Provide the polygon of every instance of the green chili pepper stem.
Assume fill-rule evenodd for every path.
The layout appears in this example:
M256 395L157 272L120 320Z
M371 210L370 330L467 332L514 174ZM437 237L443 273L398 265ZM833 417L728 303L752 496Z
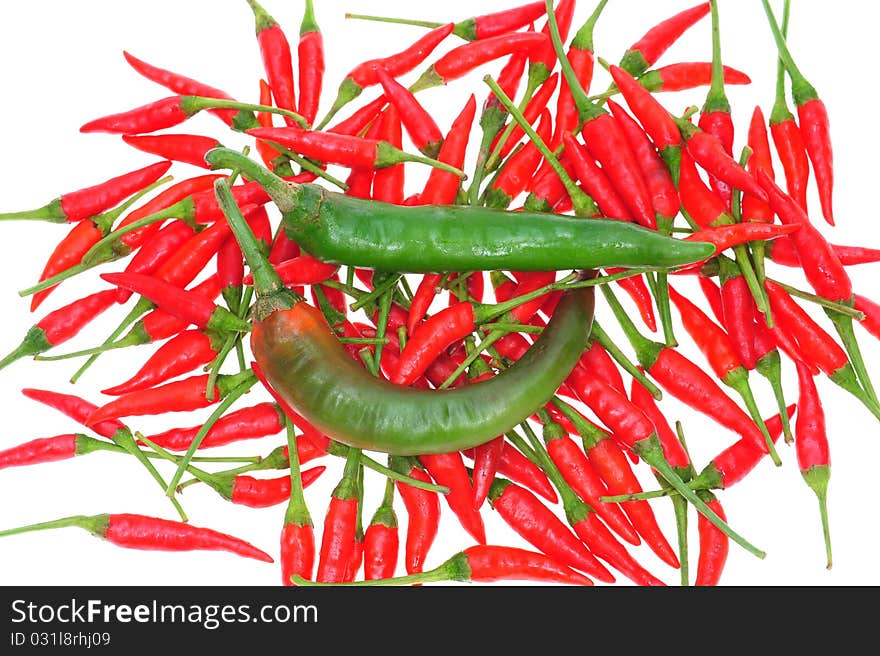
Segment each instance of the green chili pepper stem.
M380 341L375 345L373 361L377 374L381 366L381 356L384 349L384 345L387 340L386 335L389 314L393 298L393 292L389 290L379 299L379 309L376 326L376 336Z
M443 26L443 23L427 21L401 18L359 14L355 13L347 13L343 16L348 19L395 24L407 25L427 28L430 29L435 29Z
M673 488L665 488L663 489L652 490L629 494L600 496L598 499L603 502L610 503L623 503L635 501L650 500L670 496L679 495Z
M551 166L559 177L572 200L576 215L581 216L599 216L599 210L593 199L574 182L560 163L558 159L528 122L520 111L492 77L487 75L482 79L491 89L510 114Z
M234 347L237 336L233 334L227 337L217 355L209 367L209 374L206 385L206 396L208 400L213 401L216 386L216 382L220 374L220 370L228 355Z
M153 450L157 456L170 462L178 463L182 460L180 456L176 456L154 442L139 432L135 432L135 436ZM206 483L217 489L222 485L220 482L221 478L191 465L187 466L186 470L201 481Z
M60 198L56 198L46 205L39 208L14 212L4 213L0 213L0 221L21 220L43 221L61 224L67 223L67 218L62 208Z
M500 168L501 160L501 151L513 133L516 126L514 121L505 125L501 124L503 129L488 157L485 166L486 172L494 172ZM533 97L541 83L541 81L529 75L525 91L520 101L519 105L516 106L520 113L524 112L526 107Z
M264 140L274 148L290 160L296 163L303 171L311 173L327 181L343 191L347 191L349 187L345 182L328 173L308 159L300 155L294 151L282 145L270 140Z
M394 274L378 285L370 292L353 303L349 305L350 310L354 312L360 309L378 299L389 290L396 285L402 274Z
M109 522L109 515L104 514L92 516L78 515L0 531L0 537L15 535L23 533L68 527L72 526L82 528L99 537L103 537L106 533Z
M250 378L241 383L227 394L222 399L215 410L209 417L196 434L166 488L166 494L173 499L176 487L179 483L191 459L207 434L216 422L234 402L248 391L257 382L257 378L250 372L246 372L251 374Z
M611 437L608 433L593 424L588 422L568 403L556 396L552 401L553 405L572 423L581 437L587 450L604 439L610 439Z
M449 572L450 567L444 563L434 569L418 573L383 579L344 582L340 583L325 583L308 580L296 574L291 575L291 580L295 585L305 587L317 587L321 586L344 587L402 586L453 580L468 580L466 579L453 579Z
M578 111L581 124L598 115L596 107L591 103L572 66L565 52L554 9L554 0L546 0L547 20L550 36L562 72ZM597 9L600 13L604 6L601 2ZM599 16L595 14L591 19L597 20Z
M659 356L665 345L652 341L641 334L627 314L609 286L600 287L617 321L636 353L636 358L644 369L650 370Z
M878 402L877 396L868 371L864 361L858 341L853 328L853 317L836 311L826 309L826 313L834 325L837 332L840 337L855 372L868 399L876 406Z
M479 304L474 308L475 324L480 325L488 322L495 318L503 316L512 310L522 305L556 290L565 287L568 283L578 279L576 272L568 275L560 280L527 293L493 305L487 305Z
M821 306L827 310L839 315L860 321L865 319L864 313L845 303L832 301L823 297L799 289L773 278L766 279L782 288L791 295Z
M827 465L815 465L801 472L804 480L807 484L815 493L818 499L826 553L826 568L830 570L832 567L832 555L830 533L827 506L827 489L830 477L830 467Z
M730 105L725 92L723 64L721 53L720 31L720 24L717 0L710 0L710 4L712 27L712 70L710 87L702 112L708 113L720 111L730 113Z
M273 450L270 454L264 457L258 457L253 463L230 469L220 471L215 473L215 476L222 478L227 477L232 477L249 472L283 468L289 465L288 459L283 452L284 447L279 446ZM181 492L184 489L190 486L202 482L198 479L194 478L181 483L177 487L177 492ZM201 460L197 457L193 457L192 461Z
M403 483L413 487L427 491L436 492L442 494L447 494L451 491L448 487L420 480L409 476L384 465L373 459L361 453L360 460L362 465L384 476L388 479ZM346 457L349 448L344 445L338 444L339 451L331 454Z
M634 445L633 451L657 471L677 492L689 502L710 522L733 541L755 556L762 559L766 557L766 553L753 545L736 532L687 486L663 457L662 447L655 431L650 437L639 440Z
M777 467L781 466L782 462L760 412L748 381L748 371L741 365L731 371L721 380L727 385L736 391L742 398L750 416L764 437L766 446L772 461Z
M787 444L793 443L794 439L791 429L781 378L781 358L778 350L774 349L763 356L756 363L755 370L769 382L776 401L782 423L784 439Z
M138 460L150 474L163 490L167 485L164 479L137 444L132 434L128 428L122 428L117 430L111 438L113 442L124 449ZM182 521L188 521L187 516L177 499L172 498L170 501L179 515Z
M788 106L785 93L785 65L781 58L777 57L777 64L776 92L774 104L771 111L770 120L770 125L775 125L789 120L793 120L794 116ZM787 38L790 15L790 0L784 0L781 30L783 38Z
M333 118L341 109L360 95L364 89L349 77L346 77L340 85L336 98L327 113L317 126L312 129L318 131L323 130Z
M507 112L496 105L491 105L483 111L480 120L482 131L481 143L478 152L472 181L468 190L468 201L470 205L478 205L480 201L480 190L486 173L490 154L491 144L503 127Z
M658 271L656 274L646 276L647 285L655 301L666 346L674 348L678 343L674 333L674 329L672 319L671 307L669 303L668 284L668 278L666 274Z
M291 119L301 128L308 129L308 122L299 114L288 110L266 105L244 103L232 100L186 95L181 97L181 107L184 112L190 115L206 109L235 109L256 112L278 114Z
M312 520L305 499L301 475L301 469L298 455L297 438L292 422L286 419L285 424L289 455L291 484L289 501L285 513L285 524L294 523L299 526L312 525Z
M107 344L77 351L54 355L38 355L33 359L41 361L57 361L92 355L96 355L111 350L144 344L144 341L138 334L131 332L124 337L114 342Z
M595 341L606 350L613 359L628 373L650 392L654 399L658 401L662 400L663 394L661 390L647 377L643 371L630 361L618 346L612 341L610 337L598 323L594 320L591 332L591 339Z
M809 100L818 98L818 94L814 87L809 83L795 63L787 46L786 38L782 33L771 8L768 0L761 0L776 44L780 60L784 65L792 83L792 92L796 105L800 106Z
M150 310L152 305L145 299L139 299L138 301L129 313L109 336L105 341L104 345L112 344L125 330L141 316ZM99 356L101 352L96 352L78 369L70 379L70 383L75 384L78 380L85 372L96 360Z
M472 353L469 353L463 361L459 365L437 389L446 389L462 374L463 374L472 363L479 358L480 354L506 334L508 334L502 331L492 331L476 346Z

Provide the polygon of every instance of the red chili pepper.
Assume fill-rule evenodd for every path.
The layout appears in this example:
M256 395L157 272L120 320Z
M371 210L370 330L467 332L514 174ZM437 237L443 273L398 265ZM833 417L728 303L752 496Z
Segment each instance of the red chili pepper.
M602 168L599 167L589 154L585 146L579 143L571 133L563 135L562 139L565 149L566 158L570 163L577 178L582 184L584 189L596 202L604 217L628 221L634 220L631 213Z
M218 419L207 433L199 446L200 449L216 447L243 440L259 438L276 434L284 429L283 416L275 403L263 402L252 406L246 407L226 414ZM174 451L186 451L202 426L197 425L185 428L173 428L148 437L151 441L164 448Z
M570 380L576 394L614 434L629 439L645 439L656 432L651 421L622 394L584 371L576 370ZM621 449L613 439L592 439L589 448L585 449L588 458L612 494L625 493L640 491L641 487L633 473ZM647 502L626 503L623 509L632 524L655 554L672 567L680 567L678 559L662 532L651 508Z
M774 175L772 155L769 143L765 119L760 107L756 106L751 119L748 134L748 145L752 151L747 164L747 170L754 175L757 170L762 170L772 179ZM745 220L771 223L774 219L774 214L768 203L759 200L746 193L742 199L742 215Z
M214 148L223 146L220 142L213 138L199 135L179 134L165 134L161 135L123 135L122 139L128 144L142 151L156 155L168 160L178 161L202 168L211 168L204 160L205 153Z
M19 219L48 221L56 223L73 223L95 216L135 193L147 187L161 178L171 166L171 162L162 161L137 170L126 173L89 187L63 194L43 207L34 210L0 214L0 220L15 220Z
M697 225L703 228L720 225L724 223L730 223L730 216L720 196L703 182L693 160L686 151L681 154L679 177L679 192L681 204Z
M282 529L280 541L280 546L282 569L282 585L292 585L291 576L296 575L306 578L310 577L314 568L315 546L314 529L312 524L309 520L303 522L289 521L285 523Z
M438 533L440 518L440 501L436 492L416 488L402 482L396 482L397 489L404 503L408 515L406 532L404 565L408 574L422 572L427 555ZM409 463L406 459L391 457L392 468L413 478L430 483L430 477L414 463Z
M57 410L66 416L81 424L86 426L86 420L99 407L90 402L77 396L47 390L31 388L26 388L21 390L24 396ZM111 438L120 430L124 430L125 426L117 420L110 420L89 426L94 432L103 437Z
M454 28L454 23L448 23L427 33L403 51L387 57L369 60L358 65L349 72L340 84L337 96L327 115L315 129L322 130L340 109L360 95L364 88L379 84L376 71L380 69L386 70L392 77L397 78L409 72L425 60L447 36L451 34Z
M106 290L86 296L49 313L30 328L21 344L5 357L0 360L0 369L23 357L42 353L74 337L93 320L116 302L116 290Z
M551 503L556 503L559 499L547 475L536 465L519 451L507 444L503 450L498 465L498 473L544 498ZM466 456L473 458L475 454L473 450L467 450L463 452Z
M437 156L438 160L459 169L464 165L467 147L476 111L476 100L472 93L463 109L455 119L444 139ZM451 173L438 169L432 169L424 188L420 195L422 204L431 204L438 205L453 204L461 184L461 179Z
M529 142L514 154L506 161L487 192L485 202L487 206L502 209L506 209L514 199L520 195L526 189L531 178L541 161L542 155L534 143ZM548 143L552 135L552 118L549 111L545 109L541 115L536 130L538 135L544 143Z
M804 273L816 293L830 300L849 302L852 296L852 283L842 264L831 246L816 228L810 223L805 211L789 196L782 191L764 171L757 171L757 178L762 187L767 191L771 207L783 224L792 225L799 222L801 228L789 236L797 250Z
M800 231L801 226L793 224L783 225L755 223L739 223L705 228L690 234L683 239L690 241L696 241L712 243L716 248L716 254L738 245L758 240L769 240L784 235L794 234Z
M721 57L720 34L720 22L717 1L711 0L710 4L712 19L712 78L710 88L700 114L698 124L701 130L716 137L727 154L732 156L732 150L734 139L734 129L729 101L725 92L723 74L723 67ZM710 174L710 184L723 201L725 208L731 208L732 191L730 183Z
M415 146L428 157L436 157L442 144L443 136L436 122L430 114L407 88L400 84L383 69L378 69L376 74L381 84L386 97L397 109L404 127Z
M827 562L826 567L832 569L832 557L827 508L827 489L830 477L830 452L826 428L825 415L811 372L802 363L797 363L799 392L798 411L795 429L795 445L799 469L805 481L818 497L823 531L825 541Z
M832 249L844 267L880 261L880 250L866 247L831 244ZM780 237L767 244L766 255L774 262L783 266L800 267L800 260L796 247L788 237Z
M83 124L80 128L81 133L104 132L115 134L136 134L149 133L176 126L187 120L192 115L184 106L184 100L187 96L175 95L125 111L101 117Z
M215 180L226 176L215 174L208 174L187 179L173 185L160 193L145 204L129 213L119 224L118 228L123 228L136 221L159 212L177 203L194 194L212 189ZM136 249L148 239L162 228L162 224L157 222L125 234L118 240L132 250ZM141 273L150 273L141 269L133 262L138 258L137 254L126 270Z
M269 555L241 539L210 529L181 522L141 515L120 513L89 516L75 516L28 526L0 531L1 536L11 535L32 531L73 526L81 528L117 546L134 549L170 551L221 550L270 563L275 561Z
M510 9L506 9L492 13L469 18L456 23L453 33L462 38L469 41L484 39L512 32L532 22L545 13L545 2L538 1Z
M0 469L11 467L25 466L65 460L99 449L108 443L99 443L93 438L80 434L66 434L43 438L38 438L0 451Z
M254 0L247 0L255 16L256 34L259 45L263 66L277 107L296 112L295 89L292 64L291 49L286 35L275 19L270 15ZM284 117L289 126L293 124L288 117Z
M621 61L620 67L631 75L639 75L651 67L674 42L688 29L710 12L710 4L706 2L676 14L649 29L640 39L627 49Z
M713 458L700 474L692 479L691 484L695 489L727 489L747 476L761 461L767 454L766 450L757 448L751 441L745 438L741 438ZM776 442L782 433L782 424L780 414L764 421L772 440ZM793 416L797 406L793 404L786 409L788 418Z
M245 332L249 330L248 324L226 309L213 303L200 294L182 289L161 279L134 273L109 273L101 275L102 279L114 285L126 288L149 299L161 309L183 320L193 324L202 330L221 331L231 330Z
M682 145L682 135L675 121L663 105L646 89L629 73L623 69L612 65L609 70L616 85L626 101L628 106L662 155L665 150Z
M759 357L756 346L756 323L754 319L757 311L753 297L744 278L736 264L727 258L722 257L718 259L720 266L719 280L721 285L719 292L722 310L721 321L726 329L740 362L749 370L754 369Z
M321 32L314 15L314 9L312 0L306 0L304 16L301 25L297 52L298 56L299 82L299 100L298 111L306 120L309 125L313 124L316 117L320 101L325 69L325 63L323 39Z
M81 263L84 255L105 235L105 231L95 221L87 220L78 222L53 250L44 266L39 278L40 282L48 280L63 272L71 269ZM31 299L30 308L33 313L58 285L54 285L33 294Z
M614 583L614 577L590 552L580 540L558 517L527 489L504 479L496 479L490 489L488 498L491 506L511 528L541 552L566 565L608 583Z
M685 328L707 360L716 377L733 389L742 397L752 417L764 432L759 411L748 381L748 373L739 356L733 341L723 329L716 324L695 305L670 287L670 297L678 308ZM775 452L769 434L764 434L767 448L776 462L781 462ZM750 312L748 316L750 327L754 313ZM754 346L754 332L750 344Z
M444 55L428 68L409 89L414 93L425 89L446 84L465 75L484 64L518 51L530 51L550 41L545 34L530 32L520 32L501 35L469 43L456 47Z
M852 367L843 348L817 323L807 313L783 288L769 280L765 280L765 286L774 316L786 333L795 339L808 364L813 364L835 382L845 387L857 385Z
M683 91L711 84L712 66L711 62L680 62L647 71L638 77L638 82L649 91L653 93ZM723 81L725 85L744 85L751 84L751 78L744 72L725 65L722 69L723 73Z
M239 475L232 478L231 482L230 501L235 504L255 508L263 508L276 506L289 500L291 486L291 480L289 475L268 479L259 479L246 475ZM317 466L301 472L302 487L306 488L316 481L325 470L326 466Z
M701 514L698 517L699 551L695 586L718 586L729 552L729 538L719 530ZM720 501L708 492L704 492L705 502L722 520L726 521L726 515Z
M383 94L355 112L348 118L335 125L325 129L325 132L338 134L355 135L362 133L378 116L381 111L387 106L388 102L387 98Z
M553 68L557 62L557 58L555 50L550 39L550 25L549 20L543 26L541 34L547 37L545 42L529 50L528 88L534 89L549 77ZM576 4L575 0L560 0L553 13L562 41L566 41L573 19L573 15Z
M140 74L150 80L180 95L187 95L232 100L231 96L220 90L209 86L195 80L170 71L153 66L124 51L123 54L127 62ZM229 109L209 109L211 113L215 114L229 126L234 124L238 114L237 110Z
M767 201L768 197L766 190L731 156L727 153L721 140L716 136L697 127L683 120L680 124L687 151L696 163L710 175L732 187L754 196L760 200Z
M469 302L460 302L433 315L418 327L415 333L411 335L402 352L398 370L392 374L389 380L397 385L409 385L426 370L427 366L452 343L472 333L475 329L476 316L473 304Z
M854 294L854 308L862 312L866 317L859 323L871 334L880 340L880 305L863 295Z
M343 475L332 492L329 506L325 516L316 577L316 582L337 583L345 580L347 567L350 565L356 540L356 526L358 511L359 484L357 472L360 452L355 449L350 449Z
M150 388L175 377L194 370L213 361L217 356L219 349L210 337L198 330L187 330L172 338L158 349L131 378L118 385L102 390L103 394L116 396Z
M625 291L636 305L640 316L645 324L652 332L656 332L657 326L654 310L653 301L650 290L648 288L643 275L639 275L617 280L617 284ZM610 276L625 270L620 268L610 267L605 270Z
M606 3L601 1L572 39L566 55L578 81L585 93L589 92L593 77L595 60L593 35L595 26ZM568 132L575 133L579 122L578 110L571 93L567 80L563 77L557 102L556 127L553 142L555 146L560 143L563 135Z
M577 366L585 369L592 375L597 377L605 383L620 392L625 394L625 388L622 376L614 361L603 346L596 341L592 341L587 349L582 356Z
M460 454L456 453L424 455L419 456L419 461L425 468L432 479L438 484L449 488L450 492L444 495L444 499L458 519L465 531L481 544L486 544L485 528L479 511L474 509L473 502L473 488Z
M261 140L256 140L256 148L267 168L274 169L274 160L281 154L278 150ZM261 105L267 106L271 106L272 102L272 93L271 88L265 80L260 79L259 84L260 90L259 101ZM257 120L260 126L265 127L273 127L273 114L268 112L257 112Z
M253 136L291 148L304 156L317 159L324 162L360 169L379 169L411 161L429 163L437 168L450 169L441 163L406 153L383 141L338 134L313 131L296 128L257 128L246 131Z
M691 465L690 459L680 440L669 424L668 420L658 406L650 391L634 378L631 385L630 396L632 403L642 411L651 421L656 431L662 447L665 459L675 470L686 471Z
M338 272L339 266L335 264L327 264L307 254L303 254L275 263L274 269L286 286L293 287L304 285L312 285L326 281ZM243 279L244 284L253 284L253 276L249 272Z
M607 104L619 126L624 134L640 168L644 180L652 199L653 208L655 213L670 220L678 214L680 206L679 195L669 170L648 136L628 113L621 106L609 99Z
M636 352L637 358L644 369L664 390L694 409L712 418L719 424L752 441L756 448L766 450L765 438L752 419L698 366L679 352L662 344L649 340L640 334L608 289L602 288L620 325Z
M404 199L405 175L405 167L402 163L398 165L378 170L373 174L373 184L371 197L375 200L393 204L402 204ZM396 106L390 105L382 114L379 120L379 135L382 140L397 148L402 148L402 133L401 116Z
M830 135L830 126L827 108L815 89L802 74L794 62L788 49L786 41L766 0L762 0L778 49L779 57L791 80L791 93L797 108L800 125L800 134L807 152L816 179L823 216L830 225L834 226L833 207L833 188L834 184L833 151Z
M212 399L208 399L207 384L210 375L199 375L146 390L122 395L98 408L86 421L89 426L111 419L128 416L161 414L167 412L188 411L206 407L219 402L222 397L252 377L251 371L218 376Z
M393 576L397 566L399 547L398 524L396 514L393 507L393 501L394 483L388 478L385 495L382 502L375 512L364 535L363 546L364 579L369 581L389 578Z
M581 448L568 436L561 424L548 418L544 423L543 437L549 455L566 481L580 498L594 509L618 535L631 544L638 546L642 540L619 505L601 501L600 497L609 495L608 489L593 467Z

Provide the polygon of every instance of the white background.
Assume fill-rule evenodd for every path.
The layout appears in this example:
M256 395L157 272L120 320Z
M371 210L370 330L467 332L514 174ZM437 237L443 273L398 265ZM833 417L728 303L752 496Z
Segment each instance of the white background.
M0 160L0 210L9 211L41 205L63 192L81 188L154 161L152 157L128 147L116 136L77 132L85 121L171 95L129 69L122 56L123 48L148 61L220 87L241 100L256 102L261 68L250 9L243 0L209 0L133 2L33 0L25 3L4 3L0 13L0 121L3 150ZM722 584L733 586L827 585L875 585L880 583L875 472L880 426L862 406L826 379L818 379L827 414L833 464L829 495L834 567L826 571L816 498L801 480L792 448L780 446L783 468L764 461L747 480L721 495L731 524L769 554L762 561L732 545ZM880 143L872 120L877 100L872 75L877 35L869 3L835 3L795 2L790 45L803 71L825 99L831 116L836 158L838 228L821 227L837 243L880 246L876 200L876 156ZM74 529L0 539L0 584L84 584L277 585L278 567L219 553L166 554L121 550ZM174 518L173 510L140 465L122 456L96 454L73 461L0 472L0 528L77 514L134 512ZM387 0L316 1L328 54L323 114L344 74L359 61L396 52L422 34L422 29L343 20L346 11L452 21L514 5L505 1L418 3ZM19 362L0 372L0 397L4 413L0 449L38 437L78 430L71 421L20 396L22 386L71 391L101 404L99 390L125 378L147 358L154 347L141 347L102 358L74 387L66 382L78 364ZM35 283L47 255L68 228L49 224L8 223L0 227L0 343L5 351L15 346L38 317L103 285L94 272L66 282L33 317L16 291ZM721 1L724 61L751 74L752 86L729 88L740 149L753 107L758 103L769 116L774 94L775 49L759 2ZM180 497L193 522L244 537L276 556L284 506L258 511L230 505L205 488L194 487ZM596 53L614 62L649 26L694 3L684 1L611 0L596 30ZM670 418L683 420L694 460L699 467L736 438L670 399L662 403ZM471 92L481 103L487 93L480 76L500 70L491 66L444 89L427 90L422 97L444 132ZM711 58L708 16L667 52L660 64ZM427 565L433 566L471 543L444 505L443 524ZM329 471L306 494L318 527L342 463L326 461ZM247 142L207 114L171 131L212 134L233 147ZM63 349L85 348L102 340L126 310L117 306ZM302 3L265 0L264 7L278 19L295 45ZM210 411L195 414L132 420L132 426L147 433L200 422ZM486 507L484 515L491 543L528 546ZM665 582L675 585L679 576L642 546L632 553ZM856 290L873 297L879 264L850 269ZM281 435L229 448L225 453L266 454L283 439ZM365 523L380 500L383 479L367 474ZM703 101L704 89L663 98L673 112ZM675 534L670 504L658 500L653 507L672 542ZM753 376L760 404L766 415L776 412L764 380ZM880 348L866 332L859 331L869 367L880 360ZM419 167L408 167L408 189L417 190L425 177ZM787 399L797 400L793 367L785 364ZM792 284L805 285L792 269L772 268L772 273ZM592 10L592 2L581 1L574 19L577 27ZM171 169L177 180L200 172L179 163ZM604 89L609 79L598 67L594 89ZM683 351L701 363L700 355L685 338ZM241 404L265 400L263 391L254 391ZM610 313L600 305L598 316L611 327ZM640 468L646 488L655 486L652 476ZM692 529L692 570L696 562L696 535ZM397 508L403 530L406 515L398 498ZM402 81L411 83L421 71L421 66ZM460 43L452 37L437 53ZM811 207L819 207L811 188ZM121 269L119 262L100 271Z

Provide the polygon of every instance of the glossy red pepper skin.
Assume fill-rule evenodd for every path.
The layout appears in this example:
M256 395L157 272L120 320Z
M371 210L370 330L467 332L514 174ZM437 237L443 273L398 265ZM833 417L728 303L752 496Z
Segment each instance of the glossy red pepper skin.
M624 202L607 176L591 157L584 146L577 141L573 135L565 134L562 139L565 149L566 157L570 163L577 178L582 184L584 189L596 202L601 212L604 217L628 221L633 220L631 212Z
M457 115L443 141L437 156L438 160L460 169L464 164L468 144L476 112L476 98L471 94L461 112ZM424 188L420 195L422 203L443 205L448 204L453 204L461 184L461 179L449 172L438 169L432 169Z
M357 510L357 498L351 498L343 499L333 496L325 517L316 577L316 581L327 583L337 583L345 580L346 568L350 562L355 541L355 530Z
M281 530L280 544L282 584L286 586L292 585L291 576L296 574L310 580L314 570L315 556L315 542L314 529L311 523L304 524L292 523L286 523Z
M454 33L462 38L470 41L488 38L515 31L527 25L542 16L546 10L546 4L539 1L508 9L473 17L456 23Z
M684 32L709 13L710 9L709 3L705 2L685 10L659 23L648 30L641 38L628 48L621 61L621 67L632 75L639 75L653 65L662 55Z
M414 94L398 82L383 69L377 69L377 76L382 86L386 98L397 108L404 127L412 141L419 150L430 157L436 157L442 144L443 136L438 125L431 115L416 98Z
M469 302L460 302L433 315L419 326L415 333L411 335L402 352L398 370L391 375L390 382L400 385L409 385L417 378L426 371L427 367L452 343L472 333L475 329L475 317L473 304Z
M753 174L758 170L763 170L769 177L774 178L773 160L767 132L767 124L760 106L756 106L753 112L748 131L748 145L752 151L747 164L747 170ZM764 222L773 222L775 216L768 203L757 199L749 194L745 194L742 199L742 215L744 220Z
M830 135L830 123L826 106L820 98L813 98L797 106L801 136L812 166L813 171L816 179L823 216L830 225L834 225L833 204L834 171L833 166L833 150Z
M309 125L313 125L319 106L325 70L325 57L323 37L315 18L312 0L307 0L303 19L301 24L297 49L299 102L298 111L306 120Z
M372 101L357 110L349 117L330 127L325 129L326 132L338 134L351 135L359 134L369 127L382 110L388 105L388 99L382 94Z
M122 547L149 550L177 551L194 550L225 550L243 556L267 562L274 562L271 556L240 539L209 529L185 523L133 514L112 514L107 517L107 523L102 536L113 544Z
M371 523L365 532L364 539L364 580L372 580L390 578L396 571L399 546L398 528L396 522L392 527L383 523Z
M195 80L167 70L156 67L124 51L123 54L128 64L144 77L180 95L187 95L207 97L221 99L232 100L231 96L222 91ZM237 110L229 109L211 109L210 111L230 126L234 124L237 114Z
M397 78L409 72L427 58L445 38L451 34L454 28L454 23L448 23L429 32L400 53L386 57L365 62L355 67L347 77L362 88L379 84L377 72L380 68L386 71L393 77Z
M47 260L39 277L40 283L79 264L84 256L104 235L103 231L92 221L80 221L74 225L70 231L57 245ZM57 284L32 294L30 308L32 312L39 308L45 300L58 286Z
M698 515L699 551L695 586L718 586L727 560L729 550L729 539L701 514ZM717 498L712 497L705 503L725 522L727 518L721 503Z
M663 582L640 565L614 537L595 512L589 512L584 519L573 523L572 527L575 532L594 554L622 573L633 582L641 586L666 586Z
M0 469L51 462L69 459L77 455L77 436L73 433L44 438L40 438L21 444L0 451Z
M450 492L444 495L444 499L457 518L464 529L480 544L486 544L486 534L482 516L473 506L473 487L459 452L447 454L436 454L419 456L419 460L436 483L448 487Z
M393 166L380 169L374 173L371 197L377 201L400 205L404 200L405 176L405 167L402 163ZM402 130L401 115L396 106L392 104L384 110L379 120L379 138L397 148L402 148Z
M91 294L49 313L34 325L43 332L44 337L50 346L58 345L74 337L91 321L116 302L114 290L106 290Z
M142 151L156 155L165 159L189 164L198 167L206 169L210 168L204 160L205 153L213 148L223 146L220 142L213 138L198 135L180 134L164 134L162 135L123 135L122 139L129 145Z
M275 506L289 501L291 486L291 480L289 475L267 479L259 479L246 475L239 475L234 478L230 499L232 503L253 508L263 508ZM316 481L325 470L325 466L318 466L305 470L301 474L302 485L304 489Z
M416 573L422 571L428 553L438 534L440 517L440 501L437 493L413 487L401 482L396 482L397 489L404 503L408 516L405 543L404 565L408 574ZM407 473L408 476L430 483L430 477L420 468L412 466Z
M858 246L831 244L831 247L843 266L851 266L876 262L880 261L880 249L875 249ZM800 267L800 259L796 247L788 237L780 237L767 244L767 256L778 264L791 267Z
M464 559L462 579L478 582L489 582L515 580L529 580L547 583L557 583L588 586L594 585L590 579L563 565L556 560L543 554L517 548L491 545L478 545L467 548L461 553Z
M98 406L86 400L75 395L56 392L49 390L30 388L24 388L21 393L28 398L48 406L58 411L77 422L84 425L91 414L96 410ZM124 425L117 420L109 420L91 425L90 429L102 437L111 438L120 430L126 429Z
M510 527L541 552L574 569L607 583L613 583L615 579L611 573L594 557L580 540L558 517L527 489L503 479L497 479L489 493L489 502L492 507Z
M523 111L523 115L526 121L532 126L548 107L549 102L559 82L559 73L554 73L542 84L528 103ZM497 151L499 159L504 160L521 141L525 134L524 130L517 124L501 148ZM491 151L495 152L501 137L500 132L492 142ZM553 144L549 138L544 141L553 148Z
M296 102L291 50L289 42L283 30L276 20L271 16L254 0L248 0L254 13L256 26L256 34L263 66L277 107L291 111L296 112ZM288 125L294 124L288 117L284 117Z
M653 142L656 148L662 153L666 148L682 145L682 137L678 127L669 113L649 91L640 85L632 75L620 67L611 66L609 70L615 83L626 101L629 108Z
M502 209L508 208L511 202L525 191L532 176L540 163L542 156L535 144L530 141L509 157L493 181L487 193L485 202L487 206ZM552 120L549 111L545 109L542 113L535 131L546 145L552 134Z
M132 377L118 385L102 390L103 394L115 396L149 388L196 369L211 362L216 358L218 351L213 345L210 337L197 330L187 330L177 335L161 346Z
M687 90L703 86L708 86L711 82L712 62L680 62L653 69L638 77L639 83L653 93L662 92L673 92ZM745 73L729 66L723 66L723 78L725 85L746 85L751 83L751 78Z

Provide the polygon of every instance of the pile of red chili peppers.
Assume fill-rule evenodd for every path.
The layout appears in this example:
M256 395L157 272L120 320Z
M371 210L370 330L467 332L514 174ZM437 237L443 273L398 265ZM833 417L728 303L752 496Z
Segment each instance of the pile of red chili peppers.
M725 513L723 495L762 463L797 467L819 504L827 567L833 563L826 500L830 476L828 432L815 378L828 377L879 419L880 404L858 345L859 331L880 339L880 305L853 290L847 268L880 260L880 250L829 243L816 216L833 226L833 159L828 111L786 45L791 0L762 1L776 52L777 85L772 106L751 108L748 134L736 135L726 87L751 83L748 73L723 64L718 0L698 4L632 34L633 44L611 65L593 51L607 0L586 8L574 0L545 0L443 24L354 14L347 18L415 26L419 34L405 50L355 64L340 82L325 80L325 46L313 0L304 0L299 27L249 0L262 67L247 103L203 82L124 53L133 72L164 89L157 101L89 119L80 131L109 133L158 161L78 191L63 191L41 208L0 214L0 220L47 221L66 226L35 284L21 291L35 313L51 298L59 302L33 324L0 368L24 366L20 360L79 360L73 383L126 347L153 345L142 365L108 388L75 395L51 389L25 389L22 394L69 417L71 432L2 446L0 468L31 466L105 451L136 459L170 502L170 518L121 513L67 517L0 531L0 536L75 526L130 549L218 550L277 564L281 584L411 585L444 581L531 581L550 584L718 585L731 547L764 556ZM285 507L278 545L265 551L238 537L190 523L182 502L193 485L208 486L225 502L256 508ZM683 424L667 413L664 400L671 397L717 423L717 454L706 463L690 459ZM706 61L661 61L683 34L706 26ZM422 91L438 87L461 96L460 113L448 126L434 117ZM471 541L453 554L432 551L445 513L451 513ZM103 344L64 352L59 347L99 318L115 326ZM492 513L530 547L496 544L483 522ZM217 136L187 132L186 120L204 110L223 121ZM95 293L62 302L65 279L92 274ZM272 452L239 457L229 450L272 435L279 441ZM671 91L691 91L699 101L680 115L662 102ZM137 417L167 415L169 429L151 435L136 430ZM308 498L304 490L321 477L334 477L330 499ZM771 275L772 266L799 269L805 289ZM649 570L630 553L644 544L662 564ZM179 426L174 412L209 412L197 425ZM674 535L658 519L658 504L672 504ZM465 89L458 80L479 70L486 87ZM223 144L243 135L250 141L243 153ZM610 74L609 87L596 88L600 65ZM429 174L414 190L411 172L421 167ZM783 388L784 368L795 374L796 389ZM698 545L687 545L691 521L697 521ZM815 183L820 206L807 202Z

